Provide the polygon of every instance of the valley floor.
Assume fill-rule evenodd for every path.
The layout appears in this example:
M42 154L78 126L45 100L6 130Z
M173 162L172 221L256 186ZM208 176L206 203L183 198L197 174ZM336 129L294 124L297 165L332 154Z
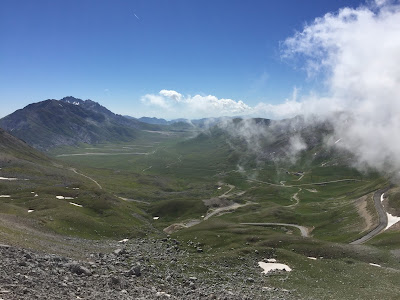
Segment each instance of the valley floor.
M203 137L195 142L184 137L157 135L146 132L146 136L134 143L90 145L90 154L86 145L56 149L51 153L60 160L37 171L37 166L4 163L1 175L5 178L25 178L29 180L1 181L0 225L0 300L19 299L290 299L397 299L400 292L399 277L400 273L398 228L392 227L376 236L371 231L378 225L385 227L374 206L373 194L388 184L386 178L376 174L364 175L323 155L321 159L315 158L321 149L311 150L303 163L289 166L274 161L254 166L250 158L245 167L239 167L227 144ZM285 265L292 271L277 270L263 275L261 266L269 263ZM348 244L364 236L372 238L362 245ZM390 208L388 201L378 200L378 204ZM396 199L388 192L388 199Z

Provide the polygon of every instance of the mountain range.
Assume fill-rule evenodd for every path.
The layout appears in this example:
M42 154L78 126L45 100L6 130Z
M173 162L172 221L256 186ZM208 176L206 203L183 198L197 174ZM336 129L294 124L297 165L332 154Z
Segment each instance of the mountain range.
M75 145L79 143L87 143L91 144L95 143L104 142L129 141L137 137L139 130L158 130L158 126L144 123L134 119L129 119L120 115L115 114L103 106L91 100L83 100L69 96L59 100L51 99L31 104L5 117L0 120L0 127L34 147L41 150L47 150L50 148L61 145Z
M0 127L6 131L37 149L45 151L58 146L69 145L76 145L80 143L94 144L104 142L126 142L136 139L142 130L158 131L156 130L182 131L202 129L211 127L224 120L231 120L231 117L211 118L196 119L192 120L181 118L168 121L160 118L146 117L137 118L115 114L105 107L92 100L84 100L70 96L58 100L50 99L30 104L1 119L0 120Z

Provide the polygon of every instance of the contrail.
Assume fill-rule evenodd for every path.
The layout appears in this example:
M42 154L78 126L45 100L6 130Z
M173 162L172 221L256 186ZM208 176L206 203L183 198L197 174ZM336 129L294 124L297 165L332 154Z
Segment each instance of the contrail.
M135 17L139 20L141 19L134 13L133 13Z

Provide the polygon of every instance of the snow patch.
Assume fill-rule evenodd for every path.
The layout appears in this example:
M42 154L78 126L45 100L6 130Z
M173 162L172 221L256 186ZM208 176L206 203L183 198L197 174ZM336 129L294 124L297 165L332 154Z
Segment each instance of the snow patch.
M157 216L153 217L153 220L158 220L159 218L160 217Z
M81 205L76 203L70 202L69 203L69 204L79 207L84 207Z
M12 196L8 195L0 195L0 198L9 198Z
M14 178L0 177L0 180L4 180L13 181L18 180L18 178Z
M386 230L397 223L398 222L400 221L400 217L394 216L392 214L388 213L387 212L388 224L385 229Z
M34 210L33 209L29 209L28 212L29 213L34 212Z
M379 267L381 267L381 265L373 263L369 263L369 265Z
M117 242L121 243L125 243L129 241L130 240L126 238L124 239L123 239Z
M56 197L57 199L64 200L72 200L75 198L71 197L57 196Z
M313 260L317 260L317 258L315 257L306 257L309 259Z
M393 215L387 212L386 211L388 222L388 223L385 229L383 230L387 230L388 229L392 226L396 224L396 223L400 221L400 217L396 216ZM383 192L380 199L382 203L384 200L384 193Z
M277 270L281 270L289 272L293 270L287 265L279 263L270 263L272 262L267 263L263 262L258 262L259 265L264 271L261 273L266 274L270 272L270 271Z
M273 258L269 259L267 259L267 262L273 263L277 262L277 260Z

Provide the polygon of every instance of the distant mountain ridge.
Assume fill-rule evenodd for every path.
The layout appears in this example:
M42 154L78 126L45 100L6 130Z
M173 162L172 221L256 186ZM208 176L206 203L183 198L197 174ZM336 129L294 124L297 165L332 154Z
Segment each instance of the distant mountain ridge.
M138 120L145 123L149 124L162 125L172 125L178 123L185 123L189 124L194 127L198 127L201 128L213 126L222 121L223 120L229 119L233 119L235 117L224 117L212 118L192 119L188 119L182 118L174 119L169 121L162 118L150 117L142 117L137 119ZM130 119L136 119L136 118L128 116L124 116Z
M142 117L138 119L139 121L150 124L164 125L168 125L174 123L173 121L168 121L164 119L160 118L150 117Z
M90 144L94 143L103 142L129 141L135 138L140 129L154 130L158 129L155 125L151 125L115 114L100 104L91 100L83 100L69 96L59 100L51 99L31 104L1 119L0 120L0 127L15 136L23 140L32 146L40 150L46 150L53 147L61 145L73 145L81 142Z

